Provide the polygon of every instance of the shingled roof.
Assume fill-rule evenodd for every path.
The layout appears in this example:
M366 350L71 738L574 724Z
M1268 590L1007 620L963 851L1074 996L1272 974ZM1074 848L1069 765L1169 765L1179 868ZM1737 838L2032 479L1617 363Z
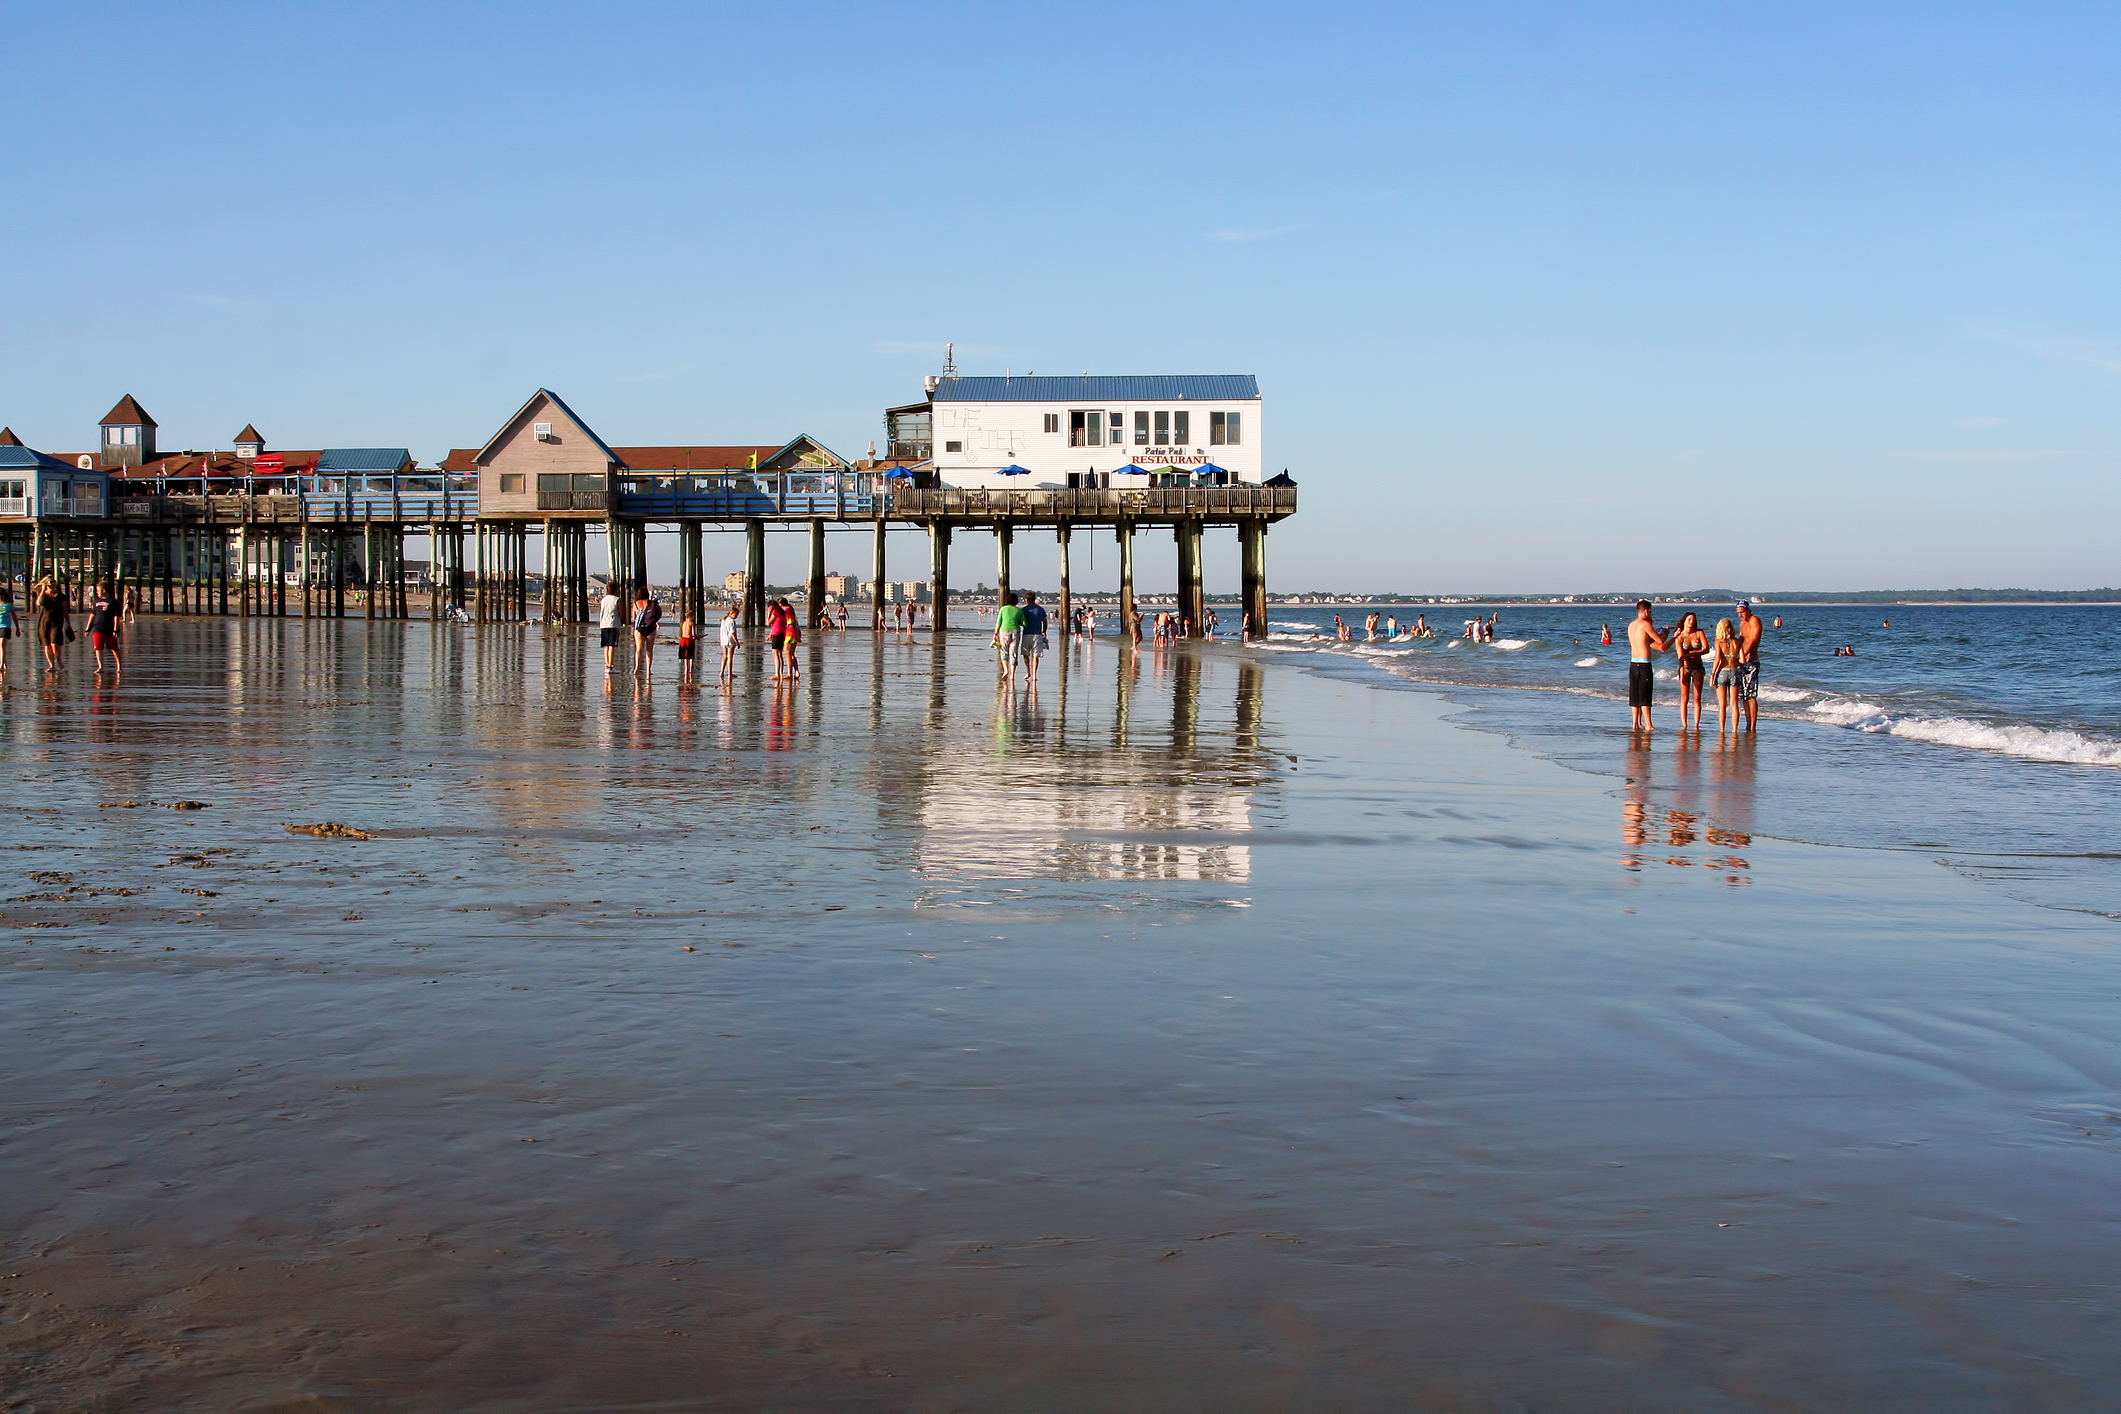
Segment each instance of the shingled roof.
M158 426L131 395L127 393L101 421L101 425L135 425Z
M263 445L265 440L255 429L253 425L247 423L234 439L234 443L238 445L249 443Z
M0 427L0 445L9 446L20 446L24 445L16 435L12 432L11 427Z
M748 458L755 456L760 466L782 450L782 444L748 445L733 446L673 447L669 446L615 447L611 449L623 466L634 471L674 470L688 471L744 469Z

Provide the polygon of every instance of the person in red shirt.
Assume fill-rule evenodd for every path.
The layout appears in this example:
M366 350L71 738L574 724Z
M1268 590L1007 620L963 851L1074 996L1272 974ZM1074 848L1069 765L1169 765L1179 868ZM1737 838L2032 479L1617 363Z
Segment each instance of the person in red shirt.
M95 671L102 672L102 658L105 651L109 651L113 675L122 674L122 663L120 657L120 621L124 608L122 600L108 584L96 586L88 603L89 614L88 625Z

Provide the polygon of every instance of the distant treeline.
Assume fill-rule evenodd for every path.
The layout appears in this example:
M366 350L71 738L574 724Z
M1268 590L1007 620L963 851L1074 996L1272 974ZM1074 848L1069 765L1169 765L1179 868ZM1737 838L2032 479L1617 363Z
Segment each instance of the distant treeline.
M1638 597L1648 597L1658 603L1690 602L1729 603L1745 597L1767 604L1883 604L2078 603L2121 603L2121 588L2111 587L2078 590L1984 589L1836 591L1739 591L1721 587L1644 595L1633 593L1579 593L1567 598L1570 606L1631 606ZM1563 597L1555 594L1391 595L1327 595L1320 591L1319 599L1342 602L1402 603L1438 607L1559 603Z
M1820 592L1772 592L1755 596L1772 603L1850 603L1873 604L1965 603L2072 603L2121 601L2121 589L2108 587L2079 590L2032 590L2023 588ZM1689 598L1732 599L1743 596L1721 589L1697 591Z

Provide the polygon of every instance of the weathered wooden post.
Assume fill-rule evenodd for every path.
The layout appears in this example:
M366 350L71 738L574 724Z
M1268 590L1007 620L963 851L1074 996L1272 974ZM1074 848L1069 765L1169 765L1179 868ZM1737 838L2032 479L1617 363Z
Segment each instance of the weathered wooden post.
M881 507L876 514L873 533L871 588L872 628L875 633L882 633L885 621L886 537L886 522Z
M1179 567L1178 606L1184 632L1189 636L1202 636L1205 632L1205 600L1201 560L1202 527L1198 520L1189 517L1180 521L1173 531L1177 539Z
M813 518L809 525L809 558L806 591L808 625L814 634L825 621L825 573L826 569L825 524L821 518Z
M1071 525L1063 519L1058 525L1056 530L1059 559L1059 597L1057 606L1058 632L1065 636L1074 632L1070 563Z
M762 520L753 519L746 522L746 559L743 621L745 629L754 634L764 626L766 603L764 524Z
M1011 590L1011 556L1013 545L1013 527L1009 521L998 521L995 528L998 582L996 599L998 607Z
M1268 526L1264 517L1253 517L1240 524L1242 577L1241 606L1247 640L1264 641L1269 635L1267 608L1265 541Z
M1135 594L1133 579L1133 526L1130 521L1122 520L1114 527L1120 553L1119 579L1119 602L1120 632L1123 639L1137 638Z
M930 521L931 550L930 615L931 633L940 634L946 630L949 598L948 567L951 526L946 520Z

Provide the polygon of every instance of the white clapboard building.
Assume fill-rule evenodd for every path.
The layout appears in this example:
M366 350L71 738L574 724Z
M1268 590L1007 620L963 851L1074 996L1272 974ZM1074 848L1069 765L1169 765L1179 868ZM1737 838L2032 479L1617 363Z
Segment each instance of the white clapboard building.
M887 410L890 460L932 474L934 485L960 489L1114 487L1180 484L1257 484L1263 479L1261 398L1253 375L945 376L929 378L927 400Z

